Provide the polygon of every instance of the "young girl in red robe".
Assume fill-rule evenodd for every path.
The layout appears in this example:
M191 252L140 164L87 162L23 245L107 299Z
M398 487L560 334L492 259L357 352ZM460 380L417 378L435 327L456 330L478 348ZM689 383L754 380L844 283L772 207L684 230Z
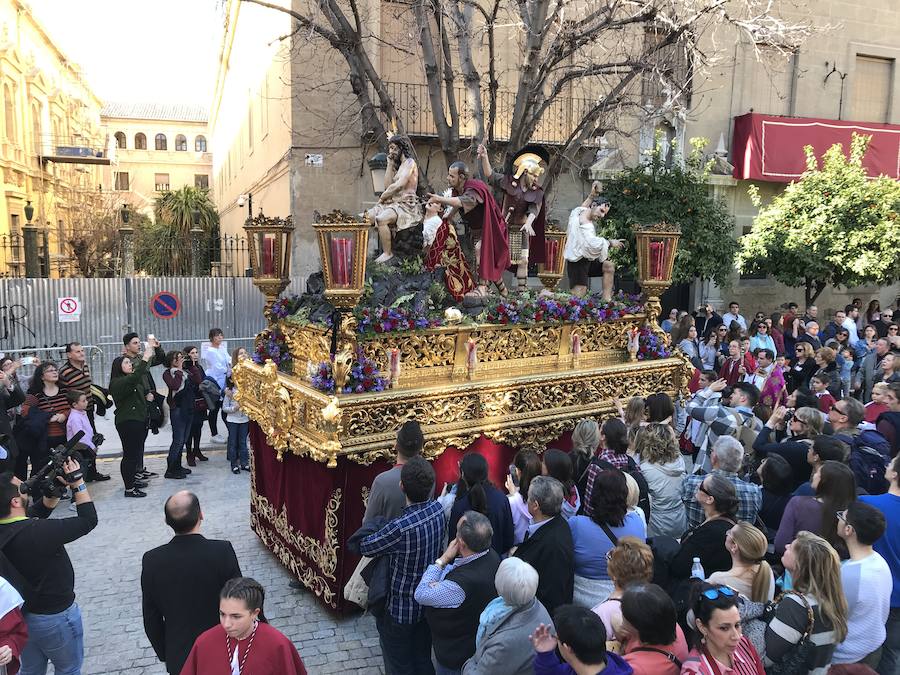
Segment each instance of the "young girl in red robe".
M264 602L264 588L252 578L238 577L227 582L220 593L220 624L201 634L197 639L181 671L181 675L306 675L305 667L296 649L288 638L271 626L258 620Z
M28 631L21 610L24 601L18 591L5 579L0 576L0 666L5 666L6 670L1 672L13 675L19 672L20 664L20 655L27 641Z

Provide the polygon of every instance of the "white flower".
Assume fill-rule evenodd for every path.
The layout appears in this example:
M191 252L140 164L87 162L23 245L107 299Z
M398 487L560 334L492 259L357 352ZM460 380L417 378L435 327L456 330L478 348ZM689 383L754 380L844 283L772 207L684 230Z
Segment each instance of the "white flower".
M462 313L457 308L451 307L445 310L444 314L445 320L449 323L458 323L462 318Z

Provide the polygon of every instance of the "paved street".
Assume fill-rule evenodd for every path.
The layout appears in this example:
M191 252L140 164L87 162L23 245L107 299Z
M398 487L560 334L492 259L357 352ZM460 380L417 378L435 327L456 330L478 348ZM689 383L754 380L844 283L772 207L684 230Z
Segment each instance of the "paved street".
M249 526L249 474L231 475L223 451L209 452L210 461L198 466L187 480L176 481L153 478L146 499L123 499L117 459L100 460L100 470L113 475L114 480L89 486L99 513L99 525L90 535L67 546L76 570L76 595L84 616L86 652L84 674L163 675L166 669L159 663L144 634L141 615L140 571L142 552L168 541L172 534L163 521L163 504L167 496L178 489L190 489L198 493L205 518L202 530L206 537L230 540L234 545L243 573L263 583L267 594L265 610L272 624L293 640L311 674L340 673L377 674L383 671L374 620L369 616L337 619L320 607L309 593L288 588L291 577L262 545ZM151 469L163 474L165 459L155 456L146 462ZM57 516L71 515L64 503L57 510Z

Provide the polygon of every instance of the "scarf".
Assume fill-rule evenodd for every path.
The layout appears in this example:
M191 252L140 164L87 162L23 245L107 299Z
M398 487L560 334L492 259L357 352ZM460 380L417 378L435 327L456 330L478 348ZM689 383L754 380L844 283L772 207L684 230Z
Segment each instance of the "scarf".
M481 613L476 636L476 650L488 632L498 625L519 608L507 605L502 597L497 597L490 602Z

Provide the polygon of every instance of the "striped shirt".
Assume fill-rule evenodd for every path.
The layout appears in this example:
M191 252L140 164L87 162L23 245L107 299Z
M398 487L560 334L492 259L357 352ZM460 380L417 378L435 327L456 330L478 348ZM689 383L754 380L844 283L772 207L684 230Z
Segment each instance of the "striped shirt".
M90 390L92 383L91 373L86 362L81 369L70 362L72 361L66 360L59 369L59 386L62 391L78 391L87 395L90 401Z
M71 408L61 388L55 396L48 396L42 391L36 394L28 394L22 408L22 415L27 417L29 408L34 407L50 413L51 417L57 414L61 414L67 418ZM66 419L61 422L48 422L48 437L66 437Z
M765 640L766 650L765 661L766 665L773 665L790 654L808 628L808 611L795 591L784 595L775 608L774 615L765 630ZM813 630L809 638L811 645L806 665L806 670L796 674L825 675L828 671L835 648L835 636L832 625L822 615L816 600L813 596L804 594L804 598L813 610Z
M765 675L763 665L755 649L746 636L742 636L732 656L732 666L730 667L716 660L713 664L713 659L706 650L700 651L693 649L683 664L681 671L681 675Z
M391 617L400 624L408 625L417 623L423 616L423 607L414 599L414 593L427 567L441 555L446 521L441 503L435 500L408 505L399 517L389 522L377 532L363 539L359 546L362 556L372 557L389 554L390 576L388 595L388 611Z

